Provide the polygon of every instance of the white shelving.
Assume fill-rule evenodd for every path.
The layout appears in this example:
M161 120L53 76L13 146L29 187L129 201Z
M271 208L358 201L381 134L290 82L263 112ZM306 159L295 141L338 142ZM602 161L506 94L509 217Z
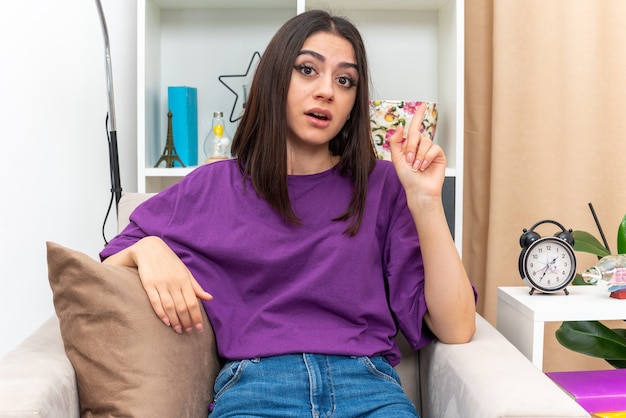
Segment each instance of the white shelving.
M194 168L153 168L164 148L167 122L167 87L179 84L198 88L199 161L203 161L202 143L210 125L212 111L221 110L229 118L235 97L217 78L221 75L244 74L254 52L262 52L277 29L289 18L308 9L319 8L349 17L359 27L367 47L373 88L372 99L437 101L438 105L438 124L436 140L445 150L448 161L447 175L454 185L454 212L455 238L459 251L462 239L463 163L463 8L463 0L296 0L138 0L138 192L157 192L186 175ZM226 129L232 134L237 126L228 122Z

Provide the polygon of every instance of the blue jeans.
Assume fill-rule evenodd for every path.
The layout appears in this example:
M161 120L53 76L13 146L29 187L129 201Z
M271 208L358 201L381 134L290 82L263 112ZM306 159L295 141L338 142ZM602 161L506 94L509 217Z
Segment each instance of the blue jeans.
M354 357L313 354L295 354L228 362L217 376L214 388L215 400L209 418L236 417L335 417L339 418L356 417L386 418L417 417L416 410L401 388L397 373L384 357Z

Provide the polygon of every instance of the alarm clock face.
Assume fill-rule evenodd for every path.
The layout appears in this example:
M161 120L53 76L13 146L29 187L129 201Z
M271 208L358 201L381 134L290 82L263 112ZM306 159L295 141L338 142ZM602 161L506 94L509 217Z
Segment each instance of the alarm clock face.
M566 242L560 238L552 237L545 237L537 240L530 245L523 256L522 265L524 272L524 276L528 281L530 285L544 292L551 292L561 290L571 283L575 276L576 272L576 260L573 248Z

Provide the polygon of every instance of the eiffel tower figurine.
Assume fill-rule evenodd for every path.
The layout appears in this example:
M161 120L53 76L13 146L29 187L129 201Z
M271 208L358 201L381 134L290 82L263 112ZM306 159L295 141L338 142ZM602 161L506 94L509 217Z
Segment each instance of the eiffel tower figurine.
M166 168L170 168L174 167L174 162L179 162L181 167L185 167L184 163L181 160L177 154L174 144L173 134L172 129L172 113L171 111L167 113L168 119L168 128L167 133L166 144L163 152L160 158L157 162L154 167L158 167L161 162L166 162Z

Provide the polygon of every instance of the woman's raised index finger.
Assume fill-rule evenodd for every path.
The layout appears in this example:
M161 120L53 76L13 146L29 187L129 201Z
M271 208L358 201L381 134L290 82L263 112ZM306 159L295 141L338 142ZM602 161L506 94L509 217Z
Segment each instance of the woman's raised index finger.
M423 121L427 106L426 102L422 102L418 107L412 118L409 128L408 133L408 137L413 137L419 134L421 134L421 130Z

